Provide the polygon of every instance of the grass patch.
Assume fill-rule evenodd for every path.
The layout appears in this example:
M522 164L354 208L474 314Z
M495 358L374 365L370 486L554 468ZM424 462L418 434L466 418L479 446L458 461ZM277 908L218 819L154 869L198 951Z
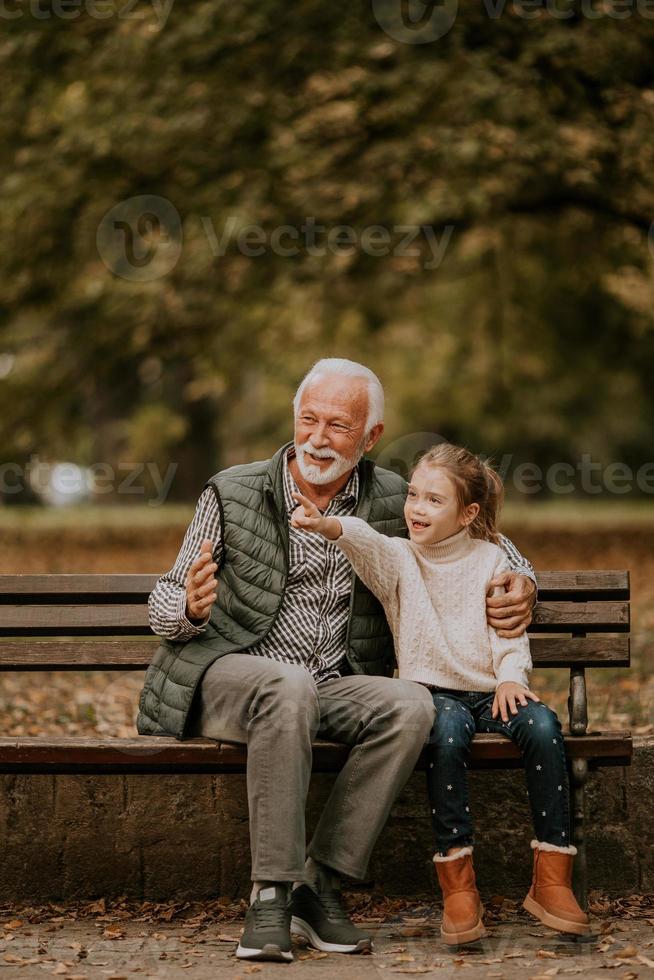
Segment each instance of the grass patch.
M98 505L88 504L57 508L38 506L0 506L0 529L37 530L124 528L134 527L139 529L187 525L194 514L194 502L186 504L170 503L157 506L142 504L118 505L114 504ZM509 525L531 528L569 528L581 531L599 528L611 529L654 528L654 501L586 500L572 500L530 501L507 501L503 513L503 522Z

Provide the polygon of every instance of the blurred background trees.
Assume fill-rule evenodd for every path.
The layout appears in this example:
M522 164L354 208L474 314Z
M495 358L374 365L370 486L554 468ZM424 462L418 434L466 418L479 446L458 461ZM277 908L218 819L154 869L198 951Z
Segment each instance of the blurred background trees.
M178 465L170 497L193 500L208 475L225 465L267 455L292 434L290 400L304 371L320 356L350 356L376 369L387 390L387 438L418 431L435 432L486 453L547 465L589 453L602 462L623 461L636 468L650 459L654 421L654 259L648 239L654 214L654 20L641 15L525 19L508 4L495 19L482 4L462 5L451 31L429 44L403 44L384 33L368 3L176 0L166 20L154 4L140 0L130 16L20 17L5 20L0 48L2 201L0 212L0 460L22 464L33 455L85 464L139 461ZM98 230L110 208L140 194L165 198L179 216L178 259L164 275L124 278L98 250ZM384 226L398 242L397 226L427 226L448 244L436 268L424 234L417 235L411 254L310 254L300 241L299 255L247 255L225 231L256 224L268 235L284 224L300 229L311 217L324 228Z

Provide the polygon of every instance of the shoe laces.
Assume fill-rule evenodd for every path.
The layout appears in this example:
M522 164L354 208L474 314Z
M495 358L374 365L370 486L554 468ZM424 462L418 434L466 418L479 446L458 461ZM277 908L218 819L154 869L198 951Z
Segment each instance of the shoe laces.
M253 905L255 920L255 925L257 929L262 928L272 928L284 925L287 909L287 904L279 899L272 900L274 901L258 902Z
M319 894L320 901L329 919L341 921L350 921L344 906L341 893L330 886L326 886Z

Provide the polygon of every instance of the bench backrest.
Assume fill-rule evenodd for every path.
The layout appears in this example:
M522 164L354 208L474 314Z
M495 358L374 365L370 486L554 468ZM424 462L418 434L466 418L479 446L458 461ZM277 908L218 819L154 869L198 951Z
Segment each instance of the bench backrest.
M146 574L21 574L0 576L0 670L46 670L89 669L116 670L145 669L151 660L157 641L149 628L147 598L159 576ZM620 570L584 571L545 571L537 573L540 598L529 630L533 663L538 667L568 667L571 672L570 722L573 733L580 734L587 729L584 667L624 667L630 665L629 626L629 572Z

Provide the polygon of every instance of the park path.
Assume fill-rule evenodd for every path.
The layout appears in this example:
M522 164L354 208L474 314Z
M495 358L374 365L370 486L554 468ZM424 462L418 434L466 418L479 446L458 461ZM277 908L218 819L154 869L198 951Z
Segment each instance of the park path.
M378 980L391 975L504 980L534 980L572 976L602 980L610 976L624 980L654 977L654 897L646 895L644 904L593 918L593 935L584 941L572 942L538 925L512 902L489 914L488 937L471 949L447 950L438 939L438 910L423 906L404 906L396 921L371 923L375 939L375 954L364 957L327 955L297 945L293 964L248 964L236 959L233 952L243 921L228 914L227 921L206 921L202 915L152 922L142 915L108 914L79 918L76 913L68 914L65 906L50 907L48 912L5 906L0 915L0 978L57 976L69 980L117 980L141 977L245 980L252 975L262 980L285 975L313 980Z

